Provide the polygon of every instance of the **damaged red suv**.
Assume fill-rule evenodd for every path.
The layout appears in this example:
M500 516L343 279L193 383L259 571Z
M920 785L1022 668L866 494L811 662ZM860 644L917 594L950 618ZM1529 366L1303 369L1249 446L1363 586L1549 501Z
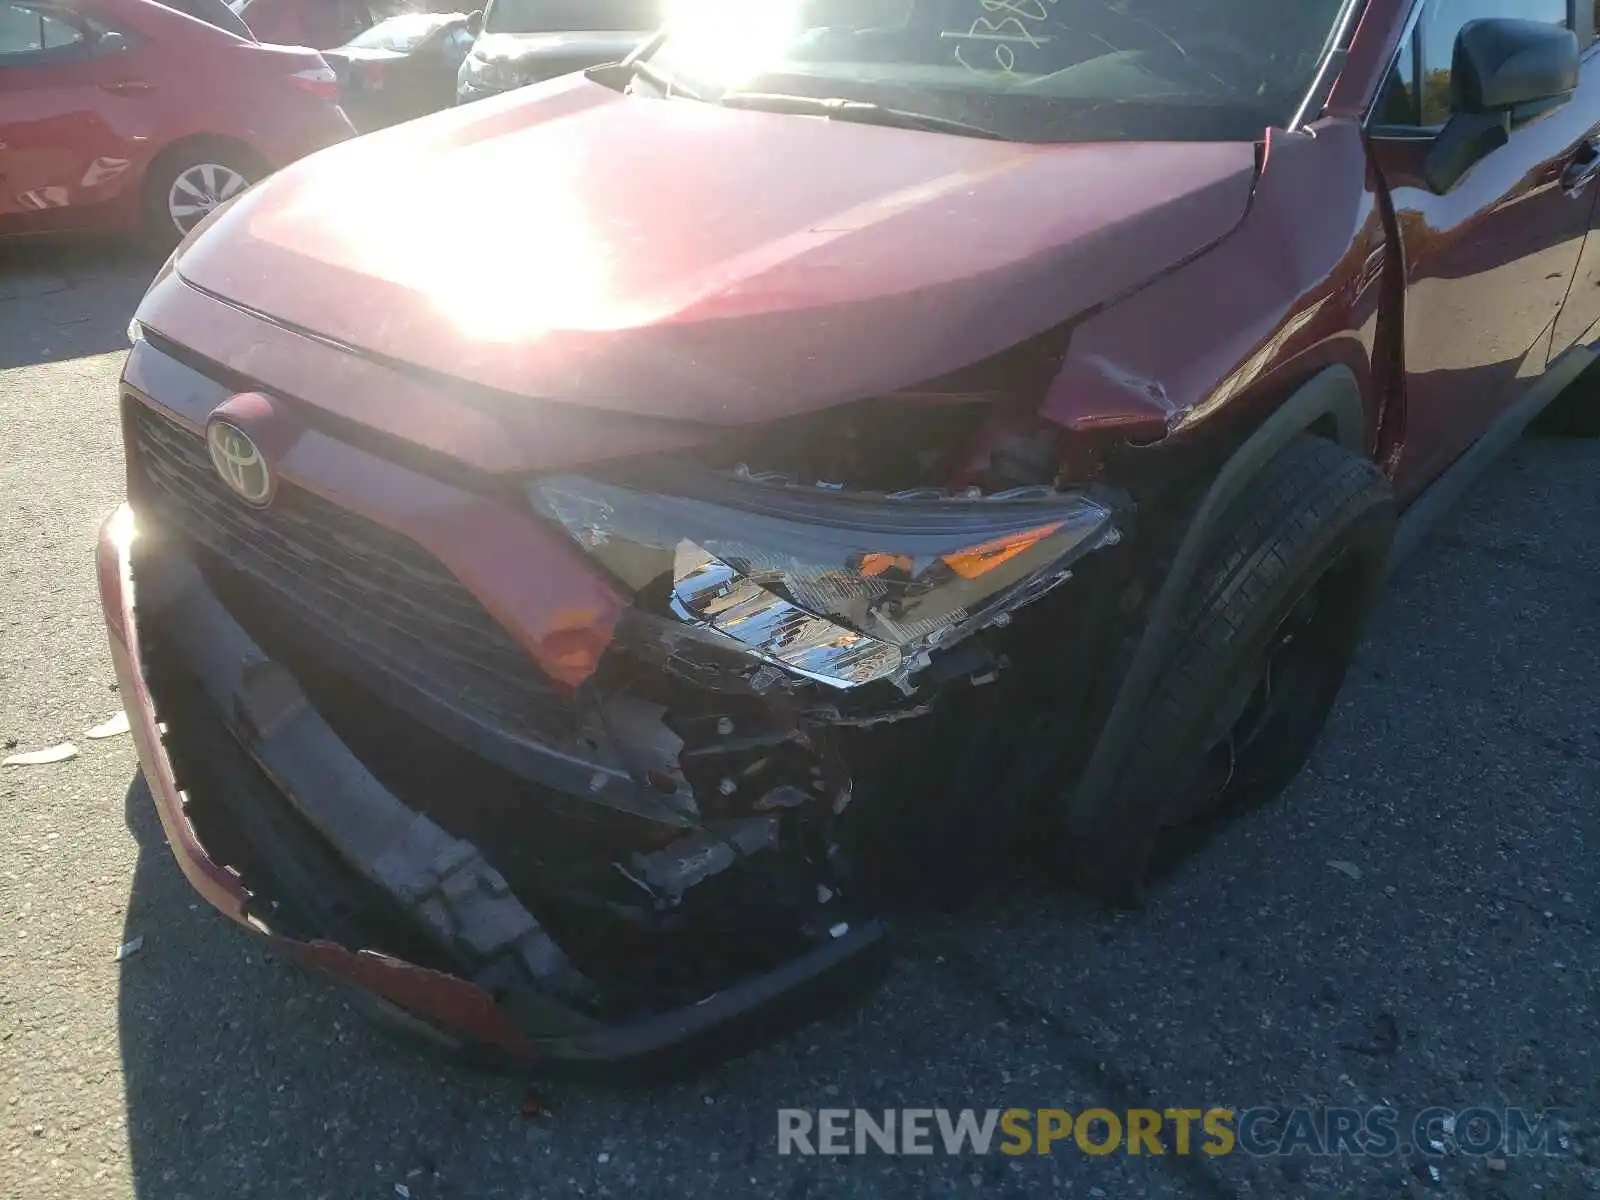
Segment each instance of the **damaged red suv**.
M279 173L208 217L161 271L138 310L122 387L130 501L106 525L98 571L112 648L146 776L182 869L215 906L309 962L372 990L385 1011L446 1038L553 1067L662 1072L738 1050L851 994L884 967L882 912L906 896L964 892L1024 844L1098 896L1135 900L1196 818L1275 794L1297 773L1318 737L1386 570L1492 455L1538 416L1592 430L1600 239L1592 237L1600 100L1593 6L1560 0L1061 0L994 11L976 0L704 2L624 61L362 138Z

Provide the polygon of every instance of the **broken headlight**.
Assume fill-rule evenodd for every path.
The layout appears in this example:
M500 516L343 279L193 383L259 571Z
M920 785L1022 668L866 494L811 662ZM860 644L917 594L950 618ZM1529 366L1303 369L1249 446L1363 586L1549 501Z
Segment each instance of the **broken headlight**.
M1065 579L1078 558L1117 539L1113 504L1100 494L1039 489L988 497L883 496L777 485L705 472L674 470L669 478L624 484L571 475L541 477L530 485L533 502L624 584L677 619L725 638L752 655L819 683L846 688L885 678L900 685L927 663L929 654L994 621Z

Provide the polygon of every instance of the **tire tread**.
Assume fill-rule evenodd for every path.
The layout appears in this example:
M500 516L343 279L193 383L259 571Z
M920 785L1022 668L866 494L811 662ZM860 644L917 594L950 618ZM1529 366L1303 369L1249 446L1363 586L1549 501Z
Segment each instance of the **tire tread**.
M1127 871L1133 845L1190 814L1174 812L1172 781L1192 766L1213 702L1236 668L1240 647L1259 635L1264 617L1282 604L1295 579L1310 574L1359 527L1370 526L1384 553L1392 533L1394 508L1387 481L1376 465L1325 439L1305 435L1274 459L1226 511L1174 640L1168 662L1156 679L1123 764L1121 776L1098 821L1066 851L1091 890L1115 899L1130 883L1116 875Z

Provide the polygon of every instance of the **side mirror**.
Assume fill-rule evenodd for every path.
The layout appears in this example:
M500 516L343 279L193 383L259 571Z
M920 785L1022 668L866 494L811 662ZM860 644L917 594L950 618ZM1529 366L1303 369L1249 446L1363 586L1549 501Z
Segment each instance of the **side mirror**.
M1575 32L1559 26L1521 19L1489 18L1468 22L1460 31L1454 47L1451 81L1452 117L1435 140L1425 164L1426 183L1437 194L1447 194L1475 164L1508 142L1514 110L1527 106L1564 104L1577 88L1581 67L1580 47Z
M476 37L482 32L484 15L483 10L479 9L470 13L467 19L466 28L471 35Z

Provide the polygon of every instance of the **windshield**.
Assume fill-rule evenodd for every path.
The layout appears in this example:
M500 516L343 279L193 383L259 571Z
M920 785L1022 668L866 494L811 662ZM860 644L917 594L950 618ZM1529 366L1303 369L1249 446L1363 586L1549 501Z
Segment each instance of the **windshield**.
M348 43L351 48L379 49L408 54L425 41L440 28L465 21L464 14L409 13L385 20L364 31Z
M673 0L663 41L651 56L652 75L706 98L749 91L864 101L980 126L1012 139L1028 141L1143 139L1252 140L1293 116L1315 76L1346 0Z
M485 15L484 30L493 33L538 33L614 31L650 31L661 25L661 6L653 0L491 0Z

